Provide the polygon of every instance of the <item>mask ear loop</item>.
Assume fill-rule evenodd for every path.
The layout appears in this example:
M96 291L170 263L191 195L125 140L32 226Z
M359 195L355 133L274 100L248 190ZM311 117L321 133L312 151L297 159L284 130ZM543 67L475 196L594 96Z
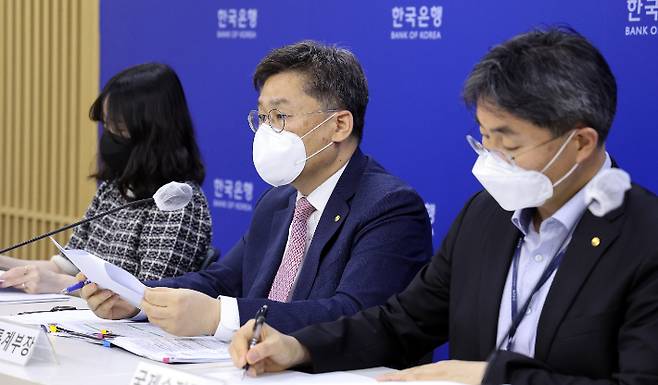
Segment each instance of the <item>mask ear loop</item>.
M295 164L296 165L303 163L307 161L334 144L334 142L332 141L319 150L302 160L297 161ZM322 125L334 117L337 113L336 112L330 116L315 127L311 130L302 136L302 137L299 138L302 139Z
M540 173L544 173L557 159L561 154L575 134L577 132L574 130L565 141L562 145L558 151L550 161L544 167L540 172Z
M295 163L296 165L307 161L315 156L326 149L327 148L334 144L334 142L331 142L325 146L321 149L317 151L303 160L300 160Z
M558 186L561 183L568 177L572 174L579 165L577 162L566 174L553 184L553 186L554 188Z
M332 118L337 115L337 112L334 112L332 115L327 118L317 125L312 129L302 136L299 138L302 139L314 131Z
M543 172L550 167L559 156L573 137L577 131L574 130L567 139L562 145L559 150L553 158L541 171L541 173L545 173ZM572 174L579 165L577 162L570 170L553 184L553 188L557 187L561 183Z

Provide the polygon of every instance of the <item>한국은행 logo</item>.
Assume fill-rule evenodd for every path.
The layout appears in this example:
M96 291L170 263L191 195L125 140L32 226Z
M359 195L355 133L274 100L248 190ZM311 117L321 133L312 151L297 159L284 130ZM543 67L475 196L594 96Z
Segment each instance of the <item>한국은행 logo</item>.
M439 5L428 5L414 6L394 6L391 10L392 24L392 28L390 32L390 40L440 40L442 36L440 29L443 23L444 7Z
M254 183L249 181L238 180L222 178L215 178L213 181L213 198L212 207L217 208L249 212L253 210L254 187Z
M256 29L258 24L258 9L250 8L249 9L243 8L223 8L217 10L217 24L216 39L254 39L257 37L257 33Z
M625 36L654 36L658 35L658 0L626 0L627 22L624 29Z

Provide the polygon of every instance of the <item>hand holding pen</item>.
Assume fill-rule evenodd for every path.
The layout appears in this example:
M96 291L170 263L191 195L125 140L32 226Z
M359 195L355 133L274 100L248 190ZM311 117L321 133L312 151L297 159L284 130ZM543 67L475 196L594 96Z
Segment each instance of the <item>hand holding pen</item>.
M62 290L61 289L61 294L69 294L81 289L82 288L86 285L92 283L88 280L83 280L85 281L80 281Z
M281 333L264 322L266 310L262 309L257 314L255 320L250 320L234 334L229 350L234 364L237 368L245 369L245 373L256 376L265 372L277 372L301 365L311 363L310 351L294 337Z
M262 329L266 319L268 309L268 305L263 305L258 311L255 316L255 321L253 329L252 336L249 342L249 349L253 348L260 340L261 334ZM244 371L243 378L249 368L249 364L247 362L244 367Z

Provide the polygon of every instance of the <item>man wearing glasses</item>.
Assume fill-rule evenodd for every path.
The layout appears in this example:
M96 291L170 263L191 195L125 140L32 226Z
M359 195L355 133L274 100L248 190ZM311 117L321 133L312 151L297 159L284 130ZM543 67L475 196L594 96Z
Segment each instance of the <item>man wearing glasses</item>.
M613 122L617 98L616 80L601 53L585 38L571 30L551 29L527 32L493 48L474 68L465 83L464 100L474 108L482 143L469 136L468 140L478 157L471 171L486 189L472 197L455 220L440 249L405 290L383 304L336 321L309 326L288 336L268 327L262 329L261 342L249 350L252 320L235 334L230 350L235 364L240 367L249 362L251 375L300 365L318 372L379 366L408 367L429 350L449 340L451 360L411 368L382 376L383 380L442 380L473 384L658 385L658 201L655 194L631 183L626 173L616 167L606 150L606 138Z
M268 322L281 330L294 331L306 325L332 320L384 302L388 297L404 288L432 254L431 227L423 201L413 189L389 173L359 149L368 97L366 78L355 56L347 50L307 41L273 50L258 65L253 78L255 88L259 91L258 108L248 113L248 123L254 133L253 160L259 175L273 187L258 202L248 231L228 253L205 270L150 283L141 306L143 313L108 291L99 289L93 284L87 285L80 293L97 315L111 319L148 316L151 322L176 335L215 335L226 340L264 304L269 306Z

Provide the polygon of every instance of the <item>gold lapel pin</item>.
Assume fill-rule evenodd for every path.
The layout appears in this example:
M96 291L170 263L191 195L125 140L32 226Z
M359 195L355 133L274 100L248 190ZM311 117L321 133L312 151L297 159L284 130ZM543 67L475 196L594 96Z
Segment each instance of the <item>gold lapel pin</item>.
M336 215L334 218L334 222L338 222L341 218L341 217L340 215Z
M591 245L594 247L598 247L600 245L601 241L599 237L593 237L591 240Z

